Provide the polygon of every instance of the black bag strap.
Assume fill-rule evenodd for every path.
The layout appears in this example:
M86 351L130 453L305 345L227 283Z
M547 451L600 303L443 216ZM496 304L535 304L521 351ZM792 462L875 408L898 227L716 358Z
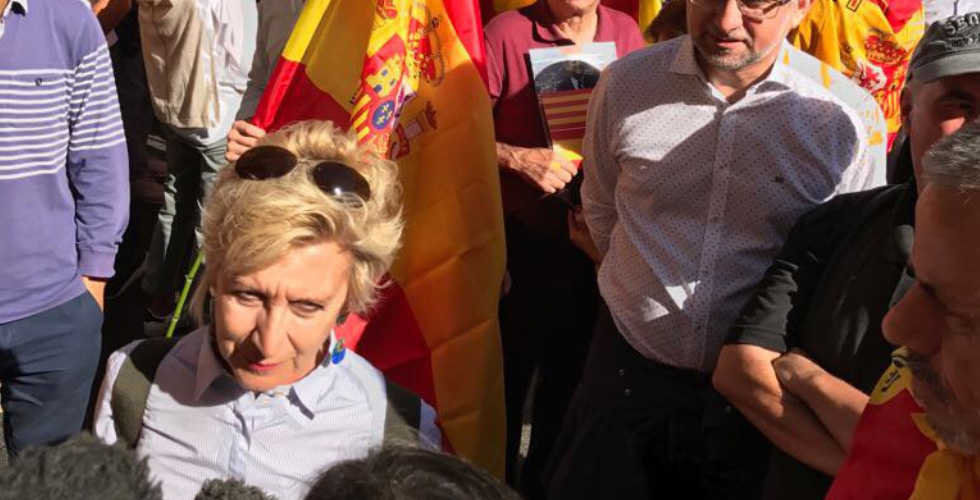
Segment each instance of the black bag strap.
M148 397L157 370L165 355L177 344L178 338L154 338L142 341L137 344L122 365L113 385L110 403L115 427L118 439L124 441L129 448L134 448L138 442L141 430Z
M421 418L422 402L421 398L412 392L392 382L385 378L387 401L383 440L383 444L418 444L420 438L419 431Z

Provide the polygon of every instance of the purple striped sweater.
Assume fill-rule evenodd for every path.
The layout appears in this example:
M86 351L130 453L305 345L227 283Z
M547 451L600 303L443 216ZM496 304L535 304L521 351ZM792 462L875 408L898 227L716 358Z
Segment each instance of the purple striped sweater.
M111 62L101 29L91 11L80 0L11 0L0 28L0 324L24 318L67 302L83 292L80 276L111 277L116 250L128 218L129 197L127 156Z

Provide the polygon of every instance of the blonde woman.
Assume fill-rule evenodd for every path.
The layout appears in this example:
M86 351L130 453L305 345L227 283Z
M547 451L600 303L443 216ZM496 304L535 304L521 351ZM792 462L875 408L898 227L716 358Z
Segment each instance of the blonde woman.
M434 446L440 439L432 408L385 380L379 371L343 346L331 331L351 312L365 313L375 301L379 278L388 270L398 246L402 227L394 165L357 146L353 138L325 122L305 122L272 133L222 172L207 207L203 227L207 270L195 296L195 311L200 321L204 307L210 307L213 321L173 345L155 341L139 341L111 355L96 414L96 433L108 443L123 440L147 458L154 478L162 482L166 500L192 499L207 478L238 478L284 500L302 497L319 472L339 460L360 456L397 433L397 424L420 431L413 438Z

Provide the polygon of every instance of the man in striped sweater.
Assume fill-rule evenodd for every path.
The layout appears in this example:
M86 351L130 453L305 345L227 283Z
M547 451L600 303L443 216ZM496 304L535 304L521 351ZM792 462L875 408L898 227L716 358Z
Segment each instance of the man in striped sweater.
M0 0L0 380L7 449L13 457L26 446L59 442L80 430L99 357L102 296L106 279L112 275L115 254L128 218L128 176L125 138L120 117L110 58L100 26L87 3L77 0Z

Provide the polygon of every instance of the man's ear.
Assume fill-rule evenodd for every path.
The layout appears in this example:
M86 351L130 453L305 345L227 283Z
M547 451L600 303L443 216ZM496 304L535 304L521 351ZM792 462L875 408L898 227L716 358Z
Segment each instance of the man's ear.
M792 16L792 28L796 30L799 26L809 13L814 1L820 1L818 0L791 0L791 3L795 2L797 8L796 9Z

